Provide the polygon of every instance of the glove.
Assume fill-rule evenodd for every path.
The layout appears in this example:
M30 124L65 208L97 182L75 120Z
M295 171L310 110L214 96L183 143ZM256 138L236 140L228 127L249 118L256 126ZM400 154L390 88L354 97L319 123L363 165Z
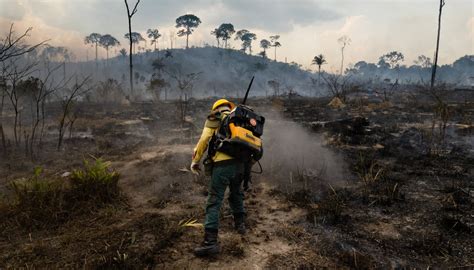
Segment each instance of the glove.
M191 172L196 175L199 175L201 170L200 167L199 163L192 162L190 168Z

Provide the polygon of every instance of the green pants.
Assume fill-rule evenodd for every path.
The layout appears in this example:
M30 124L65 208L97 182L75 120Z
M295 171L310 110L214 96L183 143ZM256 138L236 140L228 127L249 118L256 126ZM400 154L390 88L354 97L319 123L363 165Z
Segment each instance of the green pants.
M220 166L215 166L212 173L212 177L210 182L206 208L205 229L217 230L219 227L219 215L221 206L227 186L229 186L230 192L228 199L233 215L245 214L245 211L243 203L243 193L241 187L243 172L243 163L236 162Z

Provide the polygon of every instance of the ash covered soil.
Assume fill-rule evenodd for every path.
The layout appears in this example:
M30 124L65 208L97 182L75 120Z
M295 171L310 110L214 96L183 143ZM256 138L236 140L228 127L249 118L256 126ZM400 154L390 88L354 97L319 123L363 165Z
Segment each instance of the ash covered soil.
M111 162L111 167L119 172L120 199L100 205L89 202L71 209L55 222L42 222L20 213L13 214L5 207L0 208L0 268L77 268L188 269L217 268L250 269L318 269L322 268L355 269L474 268L474 213L473 208L474 186L473 97L469 101L453 100L450 104L452 114L446 128L446 139L437 142L438 124L433 124L433 108L428 104L404 101L390 103L372 102L355 98L344 107L330 108L328 98L287 97L283 98L251 100L250 105L267 117L263 174L254 176L251 190L244 195L248 214L248 234L242 237L233 231L230 210L226 201L222 209L220 236L222 254L211 258L195 258L192 249L202 241L202 229L197 227L183 227L181 222L192 220L203 221L208 179L194 176L188 170L193 148L198 139L208 108L213 100L189 101L186 122L178 121L177 104L170 102L124 105L98 105L84 104L71 137L67 139L61 152L54 151L55 135L52 127L43 149L35 160L27 159L20 153L13 153L1 161L0 186L5 202L12 198L10 181L31 175L35 166L41 165L45 175L66 180L71 171L82 166L83 160L98 157Z

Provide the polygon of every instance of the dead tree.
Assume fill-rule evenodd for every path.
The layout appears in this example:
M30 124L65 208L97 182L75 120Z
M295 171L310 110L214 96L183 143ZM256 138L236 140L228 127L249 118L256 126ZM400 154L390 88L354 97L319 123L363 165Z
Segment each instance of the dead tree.
M132 96L133 94L133 52L132 31L132 17L135 15L137 11L137 7L141 0L137 0L137 1L134 7L131 12L127 1L128 0L124 0L126 6L129 30L129 63L130 85L130 89Z
M201 72L197 73L188 73L184 74L179 65L178 67L163 71L170 76L170 77L176 81L179 92L179 103L180 117L180 121L184 122L187 108L187 103L188 99L192 94L193 84L195 80L197 80Z
M40 82L36 92L35 90L32 94L34 105L33 121L31 130L30 145L30 153L32 157L34 153L34 148L35 142L37 138L37 134L40 123L41 123L41 130L39 136L39 146L41 145L43 134L44 129L45 113L45 104L49 96L50 96L59 89L64 88L64 86L68 84L70 80L66 81L61 81L57 83L52 79L53 75L57 71L61 68L62 64L57 65L51 69L48 63L46 67L47 72Z
M6 139L3 126L3 115L4 105L6 94L6 87L7 87L5 79L2 75L0 78L0 92L1 96L0 113L0 134L2 142L2 149L5 154L6 151Z
M449 94L448 85L444 84L439 84L432 87L431 84L426 83L419 86L419 91L423 94L431 98L434 102L434 107L433 109L434 115L431 128L431 142L430 146L431 148L431 152L439 152L445 146L446 136L446 131L447 125L451 117L451 113L447 99ZM438 126L438 130L436 130L436 126Z
M340 75L343 75L344 71L343 72L344 60L344 50L347 45L350 45L351 41L351 40L348 36L344 35L338 39L338 41L341 45L341 64Z
M171 85L158 74L154 73L151 78L149 83L147 86L147 90L150 91L155 98L156 101L159 101L161 96L162 90L165 90L165 100L167 97L166 88L170 86Z
M279 82L276 80L271 80L267 82L268 86L273 90L273 93L274 97L278 97L280 94L280 82Z
M36 69L38 63L36 62L31 63L24 65L18 64L18 58L14 59L10 59L7 64L9 66L4 66L4 77L6 81L7 85L5 89L5 93L9 99L15 114L14 121L14 133L15 145L18 146L21 140L21 123L19 126L20 116L20 101L23 93L20 91L22 90L21 85L22 81L31 75Z
M70 119L75 119L75 117L70 117L72 112L74 104L78 97L88 92L92 88L85 88L86 85L89 81L90 77L87 77L80 82L76 82L69 93L65 96L62 97L61 102L62 111L59 122L58 129L59 134L58 139L57 150L60 151L66 128L71 124Z
M6 150L6 138L3 126L3 113L5 97L8 97L13 103L18 104L18 98L16 91L17 82L29 75L34 65L30 65L26 64L24 67L20 68L16 61L23 55L33 52L48 41L44 41L31 45L25 43L33 28L29 28L19 35L16 35L14 28L14 24L11 24L9 29L5 36L0 41L0 66L2 70L0 77L0 89L2 98L0 112L0 131L2 139L2 145L5 152ZM15 105L15 119L17 124L19 115L18 106ZM15 143L18 143L18 135L15 127ZM11 84L12 79L14 82L13 88Z
M28 37L32 29L31 27L29 28L19 36L16 36L14 30L14 24L11 24L9 30L3 40L0 40L0 63L2 63L9 59L15 58L23 55L33 51L47 42L45 41L32 45L26 45L25 42L26 37Z
M437 69L438 57L439 48L440 36L441 26L442 10L445 4L445 0L440 0L439 8L438 25L437 37L435 54L434 57L434 62L432 68L431 84L430 87L432 89L434 88L436 73Z
M342 100L344 103L346 100L346 96L350 87L349 86L349 82L350 76L344 76L337 74L329 74L326 76L322 76L323 79L326 83L333 97L334 98L338 98Z

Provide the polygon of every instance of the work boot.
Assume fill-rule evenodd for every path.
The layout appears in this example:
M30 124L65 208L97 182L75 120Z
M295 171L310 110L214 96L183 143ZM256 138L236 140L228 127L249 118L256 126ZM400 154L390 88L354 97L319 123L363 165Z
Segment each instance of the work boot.
M239 234L243 235L246 234L245 219L245 215L244 213L234 214L234 224L235 228Z
M204 240L200 246L196 248L195 248L194 252L196 256L205 256L214 255L220 253L220 247L218 241L218 231L216 230L212 230L206 229L205 231Z

